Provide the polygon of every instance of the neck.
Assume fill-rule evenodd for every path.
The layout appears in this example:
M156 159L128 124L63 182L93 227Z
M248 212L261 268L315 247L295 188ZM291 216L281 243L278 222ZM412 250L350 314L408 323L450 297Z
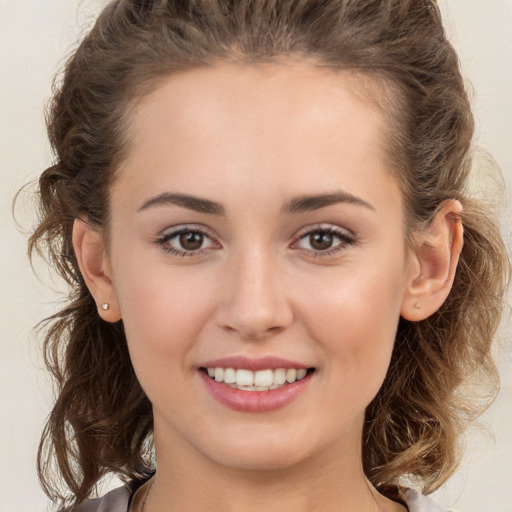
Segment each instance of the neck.
M406 510L378 494L368 482L363 471L358 449L336 457L332 455L340 453L337 447L327 447L324 453L289 467L272 470L251 470L227 467L216 464L199 454L170 452L168 457L162 457L157 447L158 469L154 484L144 512L175 512L185 510L197 512L216 510L244 512L264 511L269 512L390 512Z

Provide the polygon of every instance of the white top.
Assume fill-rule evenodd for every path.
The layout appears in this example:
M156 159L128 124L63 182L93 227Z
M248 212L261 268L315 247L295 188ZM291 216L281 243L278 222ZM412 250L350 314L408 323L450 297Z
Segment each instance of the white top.
M128 512L128 508L130 499L130 490L126 485L115 489L102 497L85 502L67 510L67 512ZM416 490L408 490L405 495L405 499L409 512L456 512L451 509L447 509L431 497L421 495Z
M422 495L414 490L410 489L406 491L405 498L407 506L410 512L456 512L452 509L448 509L443 506L438 502L432 498L427 496Z

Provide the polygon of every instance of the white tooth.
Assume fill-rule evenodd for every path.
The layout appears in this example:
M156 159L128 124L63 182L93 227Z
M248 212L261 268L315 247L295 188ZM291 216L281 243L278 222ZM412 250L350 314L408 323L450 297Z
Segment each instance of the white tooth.
M216 367L215 370L214 374L215 380L220 382L223 381L224 375L224 369L222 368Z
M236 384L239 386L253 386L254 384L254 372L244 369L240 369L236 370Z
M226 368L224 374L224 382L228 384L231 384L236 382L236 374L235 370L231 368Z
M274 370L273 375L273 384L276 385L281 385L285 383L286 381L286 370L281 368L279 369Z
M273 381L273 371L270 369L266 370L263 370L255 372L254 381L254 385L260 387L267 387L268 389L268 386L272 385Z
M238 386L238 390L239 389L246 391L256 391L256 388L253 386Z
M288 369L286 372L286 380L288 383L292 383L296 381L297 375L297 370L293 369Z
M268 391L269 389L269 387L267 386L255 386L255 390L258 391Z
M215 368L207 368L208 375L212 378L216 377L215 376Z
M267 389L271 390L276 389L280 387L282 387L282 385L272 384L274 385L269 386L269 388Z
M307 372L307 370L305 369L301 369L297 371L297 380L301 380L302 379L306 376Z

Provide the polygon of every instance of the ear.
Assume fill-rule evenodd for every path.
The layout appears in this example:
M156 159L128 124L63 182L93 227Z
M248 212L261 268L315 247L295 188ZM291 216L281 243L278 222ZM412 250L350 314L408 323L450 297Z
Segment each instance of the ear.
M446 299L452 287L456 269L463 244L463 228L461 220L462 207L459 201L451 200L444 203L428 227L416 234L416 243L411 255L406 288L401 310L401 315L404 319L412 321L420 321L432 315L439 309Z
M97 305L99 315L107 322L115 322L121 319L121 315L111 277L110 262L103 243L103 237L86 222L80 219L76 219L74 223L72 240L79 267L86 284Z

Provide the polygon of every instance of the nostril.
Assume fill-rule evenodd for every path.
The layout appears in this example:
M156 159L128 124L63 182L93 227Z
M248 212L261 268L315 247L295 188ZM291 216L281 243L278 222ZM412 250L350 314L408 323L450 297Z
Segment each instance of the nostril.
M231 324L225 324L221 327L228 332L237 334L246 341L256 341L268 338L270 336L274 336L279 334L285 330L285 326L273 326L267 327L263 325L258 326L253 323L241 322L237 325Z
M228 283L220 293L215 316L217 324L227 332L236 333L246 340L257 340L278 334L291 325L294 317L292 309L283 287L279 286L273 278L271 287L268 283L269 279L253 275L250 279L244 278L237 280L237 286Z

